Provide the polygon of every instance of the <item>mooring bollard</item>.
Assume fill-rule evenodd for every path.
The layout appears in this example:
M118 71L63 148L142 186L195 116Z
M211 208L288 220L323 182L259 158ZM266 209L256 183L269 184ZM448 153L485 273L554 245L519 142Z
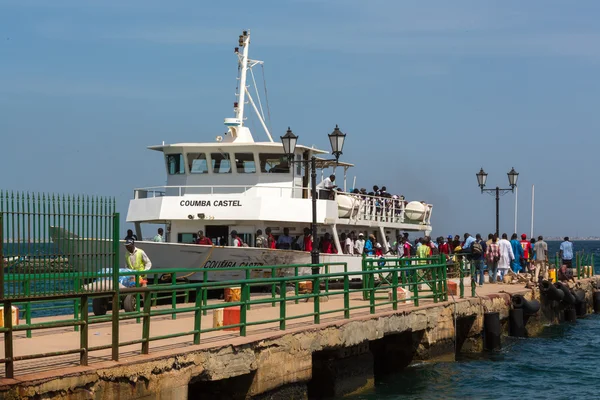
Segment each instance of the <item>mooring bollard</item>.
M500 317L498 312L489 312L484 314L484 350L493 350L501 348L501 330Z
M530 300L526 300L523 295L516 294L512 296L512 300L513 308L518 309L523 309L523 315L525 316L534 314L538 312L541 306L540 302L535 299Z
M585 291L581 289L576 289L573 293L576 300L575 306L576 314L579 317L585 316L587 313L587 303L585 297Z
M562 303L566 305L574 305L575 303L575 298L568 287L562 283L558 282L554 284L555 287L564 293L564 296L562 300Z
M521 308L514 308L509 311L509 335L515 337L525 337L526 335L524 317L524 310Z
M576 322L577 318L577 316L575 308L571 307L569 307L564 310L564 318L565 322Z
M558 289L554 284L548 281L544 280L545 281L542 281L541 289L541 293L546 296L547 299L550 300L557 301L561 301L564 297L564 293L563 291Z
M593 304L594 312L596 313L600 313L600 291L594 291L593 294Z

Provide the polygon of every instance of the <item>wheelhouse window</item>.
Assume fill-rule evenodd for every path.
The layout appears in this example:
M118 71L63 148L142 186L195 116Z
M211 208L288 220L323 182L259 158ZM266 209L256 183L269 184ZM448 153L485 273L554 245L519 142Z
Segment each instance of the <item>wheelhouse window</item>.
M224 173L231 173L231 168L230 155L227 153L211 153L211 156L213 173L221 174Z
M260 153L259 156L260 162L261 172L272 173L289 173L290 171L289 162L288 164L287 156L283 154L278 154Z
M185 174L183 155L181 154L166 154L166 160L168 172L169 175Z
M191 174L203 174L208 173L208 164L207 159L205 153L188 153L187 156L189 169Z
M238 173L255 173L256 171L254 156L252 153L235 153L236 169Z

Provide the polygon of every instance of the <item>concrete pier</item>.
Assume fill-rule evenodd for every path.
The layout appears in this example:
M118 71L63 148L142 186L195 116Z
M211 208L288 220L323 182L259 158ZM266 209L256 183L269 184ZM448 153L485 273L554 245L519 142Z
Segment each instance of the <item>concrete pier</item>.
M0 379L0 399L7 399L196 399L293 399L324 398L358 392L372 387L376 375L402 369L412 362L447 357L452 359L457 352L482 352L483 313L499 312L506 333L511 294L522 294L528 299L539 298L539 291L518 285L487 284L477 288L477 296L461 299L457 296L441 303L422 301L419 308L407 303L396 310L383 308L371 315L368 310L352 313L350 320L336 313L321 318L321 324L313 324L310 317L298 319L281 332L276 323L251 327L244 338L236 332L213 332L203 335L201 345L192 345L190 336L151 343L150 355L141 355L137 345L124 349L119 362L110 361L109 353L101 351L90 354L90 365L86 367L75 366L78 355L17 362L15 379ZM73 340L79 333L62 327L29 339L23 336L15 340L17 356L56 348ZM526 327L529 336L535 336L547 323L559 323L562 318L562 306L542 300L542 310L528 320ZM192 320L181 313L177 320L163 318L152 322L152 329L167 332L171 329L185 330ZM99 324L90 327L90 339L96 345L110 341L110 327ZM278 315L278 308L267 305L249 310L248 320ZM121 335L125 339L139 335L141 326L132 321L121 326ZM309 303L287 304L289 315L304 315L313 305ZM583 279L578 282L586 293L588 312L592 310L592 279ZM343 299L333 296L321 306L323 310L338 308ZM363 298L358 295L351 299L351 305L364 304ZM208 324L212 319L209 314L202 322Z

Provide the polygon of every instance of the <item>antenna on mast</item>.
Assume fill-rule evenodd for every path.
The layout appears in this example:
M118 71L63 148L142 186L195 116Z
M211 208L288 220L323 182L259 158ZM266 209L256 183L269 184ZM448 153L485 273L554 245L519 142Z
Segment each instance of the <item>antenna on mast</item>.
M225 118L224 124L228 127L230 134L224 139L229 142L254 142L253 138L249 129L244 126L244 115L246 100L246 96L256 113L270 141L273 142L272 137L265 123L264 116L258 109L248 89L247 85L248 71L252 74L252 79L255 85L254 76L251 69L256 65L264 63L261 61L251 60L248 58L250 39L250 34L249 30L244 30L238 39L238 46L233 50L238 57L239 81L237 96L234 106L235 118ZM262 112L262 105L257 93L258 101Z

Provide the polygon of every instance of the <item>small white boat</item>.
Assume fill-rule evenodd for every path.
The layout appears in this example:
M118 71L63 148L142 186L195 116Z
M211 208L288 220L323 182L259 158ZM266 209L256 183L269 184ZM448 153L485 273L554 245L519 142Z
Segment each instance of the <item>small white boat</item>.
M250 32L244 31L235 50L239 66L239 91L234 107L235 117L225 119L226 133L222 136L218 134L213 142L163 144L148 147L164 154L167 185L135 189L127 214L127 222L134 224L137 237L143 238L143 224L164 225L166 239L164 243L140 240L136 245L144 250L152 260L153 268L209 268L310 263L310 253L303 251L255 248L256 230L270 228L275 238L283 233L284 228L288 228L291 236L301 236L312 220L312 202L310 188L310 169L304 167L305 163L294 163L291 168L281 142L274 142L267 125L263 106L257 91L255 101L247 85L248 74L254 79L252 68L263 62L249 59ZM389 246L386 237L394 238L402 232L418 231L425 236L431 232L431 205L420 201L406 202L403 197L379 197L347 193L346 176L353 164L317 158L317 167L322 177L330 169L343 172L343 178L335 181L345 192L335 192L331 199L317 199L317 220L319 236L330 232L336 254L321 254L321 262L347 262L349 271L361 270L361 256L342 254L341 233L374 234L385 249ZM52 232L58 246L71 246L69 258L72 264L84 266L85 257L70 255L80 247L72 242L83 240L55 227ZM247 104L253 108L269 140L257 143L245 123L244 111ZM294 154L296 160L307 160L328 153L315 148L297 145ZM193 244L200 229L215 243L223 246L205 246ZM218 280L242 277L239 272L214 272L208 279ZM248 247L233 247L230 234L234 229ZM121 245L120 267L124 267L125 251ZM203 278L195 275L189 278L195 280Z

